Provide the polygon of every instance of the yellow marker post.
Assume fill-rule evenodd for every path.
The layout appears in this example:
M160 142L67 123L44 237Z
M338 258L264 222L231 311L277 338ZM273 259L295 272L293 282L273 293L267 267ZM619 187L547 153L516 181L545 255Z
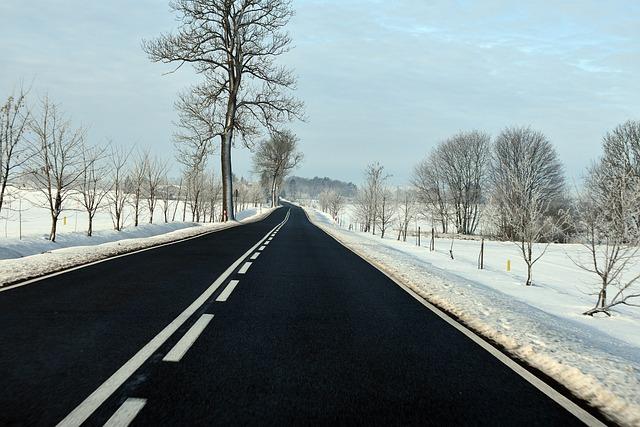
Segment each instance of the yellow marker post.
M509 272L511 271L511 260L509 259L508 258L507 263L506 267L508 273Z
M63 225L67 225L67 218L65 215L63 218Z

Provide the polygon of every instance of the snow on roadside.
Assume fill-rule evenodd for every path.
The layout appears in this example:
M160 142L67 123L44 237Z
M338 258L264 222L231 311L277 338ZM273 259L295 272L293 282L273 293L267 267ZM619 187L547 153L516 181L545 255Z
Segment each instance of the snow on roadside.
M329 216L316 210L307 208L307 212L314 223L353 250L411 288L425 299L454 315L474 331L504 347L510 354L558 381L578 397L588 402L614 421L624 425L640 425L640 323L636 318L620 316L619 323L631 323L636 335L623 334L624 339L619 339L604 331L600 323L611 319L571 317L580 310L579 305L563 296L561 292L542 287L526 288L521 284L517 292L538 293L529 299L513 297L516 292L503 283L505 291L501 291L499 286L491 286L477 273L473 274L460 263L448 268L429 258L429 252L410 243L388 240L362 233L348 231L337 226ZM482 271L491 280L499 278L498 273Z
M55 243L41 238L30 238L26 240L8 239L0 241L0 258L5 258L0 261L0 288L8 285L72 267L139 250L232 227L262 219L269 215L274 209L270 208L260 209L252 208L238 213L236 222L199 224L193 223L146 224L135 228L128 228L120 232L112 231L101 231L90 237L77 233L60 234Z

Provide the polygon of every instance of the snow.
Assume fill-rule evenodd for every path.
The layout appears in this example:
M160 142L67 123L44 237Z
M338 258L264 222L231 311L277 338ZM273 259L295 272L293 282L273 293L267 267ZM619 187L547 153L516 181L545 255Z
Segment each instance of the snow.
M82 231L75 231L75 225L61 223L56 241L52 242L47 239L49 223L46 210L32 205L23 212L22 237L0 238L0 287L76 266L101 260L106 258L219 230L262 219L272 212L272 208L252 207L236 214L237 221L225 223L165 222L159 209L154 218L155 224L142 223L137 227L132 227L130 220L127 227L120 231L113 230L109 213L103 212L97 215L93 236L89 237ZM8 219L4 218L6 230L18 230L20 224L16 224L15 215L11 215ZM38 194L21 191L23 207ZM76 228L81 229L84 225Z
M526 268L514 243L485 241L485 270L477 270L477 264L480 242L476 240L455 240L453 261L449 256L450 239L436 239L436 251L430 252L427 247L417 247L414 241L401 242L396 240L392 230L384 239L370 234L351 231L339 227L330 216L314 209L306 208L312 221L344 244L411 288L424 298L460 319L466 326L499 345L516 358L543 372L565 386L578 397L592 404L615 422L625 425L640 425L640 309L625 307L616 309L612 317L590 317L580 314L595 304L595 297L592 293L595 276L580 269L571 260L585 255L581 245L552 245L533 270L535 286L525 288ZM507 258L512 262L511 272L506 271ZM640 265L635 265L635 272L640 271Z

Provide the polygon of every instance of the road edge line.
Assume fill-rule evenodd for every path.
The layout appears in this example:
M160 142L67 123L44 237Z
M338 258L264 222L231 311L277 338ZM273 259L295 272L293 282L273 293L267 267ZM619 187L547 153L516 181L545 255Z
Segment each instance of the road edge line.
M403 283L384 267L366 255L352 248L311 219L306 209L302 208L309 222L328 236L379 271L419 302L493 356L548 397L588 426L599 427L607 427L604 423L554 388L515 361L505 353L501 351L483 337L455 319L444 311L416 293L410 286Z
M167 242L114 255L69 267L47 273L41 276L30 278L10 284L0 286L0 293L31 284L53 277L77 270L95 265L112 260L136 254L195 239L205 237L205 236L237 227L261 221L266 219L280 207L269 212L266 216L259 219L251 220L244 222L235 222L228 225L224 225L218 229L207 231L191 236Z

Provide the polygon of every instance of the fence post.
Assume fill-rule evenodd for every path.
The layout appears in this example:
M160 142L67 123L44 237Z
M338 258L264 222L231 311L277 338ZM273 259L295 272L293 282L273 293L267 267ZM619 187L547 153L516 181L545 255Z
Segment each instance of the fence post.
M481 247L479 256L478 261L478 267L479 269L483 269L484 253L484 238L482 238L481 243Z
M420 248L421 244L421 229L419 225L418 227L418 245Z

